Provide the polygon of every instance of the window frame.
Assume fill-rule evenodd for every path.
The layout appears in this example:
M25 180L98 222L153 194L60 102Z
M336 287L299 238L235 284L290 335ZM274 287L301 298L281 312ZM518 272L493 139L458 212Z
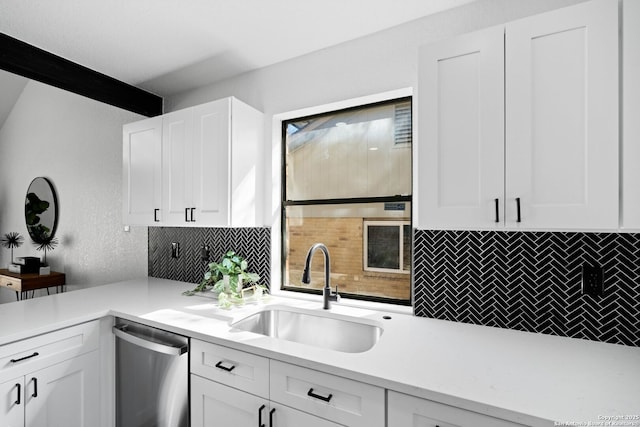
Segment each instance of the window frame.
M413 250L413 189L414 185L413 164L415 146L414 139L415 132L412 130L411 159L411 194L387 196L323 199L287 200L287 153L286 134L288 125L292 122L298 122L306 120L310 120L330 114L347 112L369 107L373 107L404 102L410 103L412 129L415 129L413 113L414 109L413 93L397 95L371 102L355 102L346 107L329 108L310 114L297 116L293 114L280 120L279 132L280 158L280 199L279 232L280 240L279 255L280 290L302 294L311 294L322 295L322 290L290 286L285 281L287 277L286 270L287 249L286 220L286 211L288 206L299 206L341 204L392 203L408 202L412 205L411 218L408 222L411 228L411 246ZM348 294L341 292L341 296L358 300L389 304L396 306L411 306L413 298L413 267L409 273L409 299L396 299L384 297L358 294ZM393 148L401 148L410 144L404 143ZM413 253L412 255L412 268L413 266Z
M404 227L407 226L411 227L411 221L403 220L369 220L365 219L363 222L363 271L384 273L401 274L410 274L412 270L404 270ZM375 226L394 227L398 228L399 232L398 247L399 245L398 260L399 269L393 269L377 267L369 267L368 262L368 226Z

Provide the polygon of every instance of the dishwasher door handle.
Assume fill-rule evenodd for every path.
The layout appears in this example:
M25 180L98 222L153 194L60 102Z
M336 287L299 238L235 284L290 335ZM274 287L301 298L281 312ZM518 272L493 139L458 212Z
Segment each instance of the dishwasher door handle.
M147 340L139 336L126 331L127 325L120 325L118 326L113 326L112 330L116 337L120 338L130 343L149 350L174 356L179 356L187 352L188 348L186 344L179 347Z

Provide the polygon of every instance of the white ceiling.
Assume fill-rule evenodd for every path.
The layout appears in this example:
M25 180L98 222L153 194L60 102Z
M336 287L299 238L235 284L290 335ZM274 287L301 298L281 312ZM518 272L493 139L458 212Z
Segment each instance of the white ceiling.
M0 31L11 36L128 83L145 88L163 96L189 89L190 79L176 78L180 73L203 76L197 84L208 84L240 73L259 68L389 28L421 17L465 4L475 0L89 0L0 0Z

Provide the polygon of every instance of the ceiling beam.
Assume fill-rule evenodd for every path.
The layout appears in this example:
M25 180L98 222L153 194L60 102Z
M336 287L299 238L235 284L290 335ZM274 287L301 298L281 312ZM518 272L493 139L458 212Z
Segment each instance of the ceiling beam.
M108 76L26 43L0 32L0 68L18 75L35 80L105 103L150 117L159 115L163 113L163 99L156 95Z

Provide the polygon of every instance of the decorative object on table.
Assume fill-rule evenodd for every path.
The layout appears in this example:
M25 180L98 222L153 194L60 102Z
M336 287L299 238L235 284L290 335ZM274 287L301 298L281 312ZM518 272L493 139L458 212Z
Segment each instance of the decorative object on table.
M185 295L194 295L199 292L212 291L218 294L219 305L224 308L228 308L233 303L243 302L243 288L246 283L255 283L261 278L258 274L245 271L248 269L248 263L244 258L232 251L228 251L223 256L219 263L213 262L208 265L208 271L204 274L204 278L200 284L192 290L184 292ZM260 294L261 296L265 286L253 285L261 288Z
M14 263L13 249L19 247L23 244L24 240L23 236L22 236L17 232L9 232L4 235L2 239L0 239L0 243L4 247L10 249L11 253L10 261L9 265Z
M50 274L50 267L47 262L47 251L53 250L57 246L58 242L57 238L52 238L36 244L36 249L40 251L40 250L44 250L44 257L39 270L39 274L44 275Z
M20 274L29 274L38 273L40 265L40 258L36 257L18 257L13 264L9 266L9 271Z

